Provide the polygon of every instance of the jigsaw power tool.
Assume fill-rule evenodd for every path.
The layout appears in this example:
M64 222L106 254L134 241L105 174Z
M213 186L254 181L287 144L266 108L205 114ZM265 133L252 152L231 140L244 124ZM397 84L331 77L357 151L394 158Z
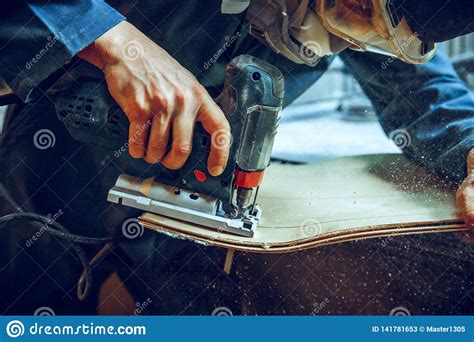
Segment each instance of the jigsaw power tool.
M242 55L233 59L227 66L224 87L216 102L224 112L230 124L232 135L229 160L224 172L219 177L213 177L208 173L206 164L211 144L221 144L219 140L227 137L209 136L200 123L196 123L193 139L192 153L183 167L178 170L169 170L160 164L159 172L153 177L144 180L123 174L118 178L114 187L109 191L108 201L230 233L252 237L261 216L261 210L255 201L265 168L269 165L271 153L282 106L284 90L284 81L281 72L275 67L264 61L248 55ZM55 107L58 117L66 126L71 135L81 142L98 145L111 150L117 150L127 145L129 124L127 117L109 94L104 81L90 78L77 82L69 89L56 95Z

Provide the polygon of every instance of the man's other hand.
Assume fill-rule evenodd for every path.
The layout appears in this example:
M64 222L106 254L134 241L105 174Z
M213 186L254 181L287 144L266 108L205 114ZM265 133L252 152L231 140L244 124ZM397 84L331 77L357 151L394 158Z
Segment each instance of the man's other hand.
M467 162L467 177L461 185L458 190L456 194L456 202L457 206L461 213L467 226L474 232L474 149L472 149L468 155Z
M123 21L108 31L88 47L77 55L95 65L104 72L110 93L126 114L130 122L129 141L129 151L132 157L143 158L150 163L161 163L168 168L177 169L183 166L191 152L194 127L195 122L199 121L211 136L219 135L218 139L230 139L230 128L224 114L197 79L165 51L148 38L130 23ZM210 174L216 176L222 173L228 159L230 144L212 144L207 164ZM172 142L171 149L167 151L170 132L172 132Z

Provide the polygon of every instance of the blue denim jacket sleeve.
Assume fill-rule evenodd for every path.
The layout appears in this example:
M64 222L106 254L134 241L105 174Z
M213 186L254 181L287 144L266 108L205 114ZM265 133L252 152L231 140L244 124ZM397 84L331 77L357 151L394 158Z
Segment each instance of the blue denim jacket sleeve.
M66 1L54 0L35 0L19 1L6 1L0 13L0 75L15 93L24 100L28 100L28 96L36 86L61 67L70 59L104 33L125 18L102 0L70 0Z
M341 56L349 70L361 85L364 91L372 101L384 130L403 150L410 159L438 173L444 178L458 184L466 177L467 157L468 153L474 146L474 94L458 76L448 58L440 52L429 62L423 65L409 65L386 56L350 51L344 51Z

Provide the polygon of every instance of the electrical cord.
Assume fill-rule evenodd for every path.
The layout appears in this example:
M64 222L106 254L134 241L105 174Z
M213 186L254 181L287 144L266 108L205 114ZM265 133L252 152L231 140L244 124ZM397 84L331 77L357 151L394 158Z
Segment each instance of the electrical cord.
M37 227L53 236L71 243L73 249L78 257L83 269L77 285L77 298L81 301L87 300L91 292L93 283L92 268L112 247L113 243L113 237L97 238L86 237L70 233L63 225L56 221L52 220L46 216L33 213L25 212L15 201L2 183L0 183L0 194L17 212L0 217L0 229L8 223L19 220L31 222ZM79 244L96 245L105 245L90 262L85 252Z
M70 242L85 244L101 244L109 242L113 239L111 238L94 238L77 235L70 233L64 226L57 222L52 220L45 216L37 214L26 212L21 212L19 213L14 213L5 215L0 218L0 226L15 220L22 220L29 221L41 224L41 229L42 229L50 234L62 239L66 240Z
M92 269L96 264L98 264L102 258L106 256L109 251L114 247L114 243L110 242L106 244L105 244L94 257L90 260L89 265ZM88 275L85 268L84 269L79 278L77 285L77 294L78 298L82 301L86 298L80 299L82 298L84 293L85 293L85 289L87 285L87 279Z

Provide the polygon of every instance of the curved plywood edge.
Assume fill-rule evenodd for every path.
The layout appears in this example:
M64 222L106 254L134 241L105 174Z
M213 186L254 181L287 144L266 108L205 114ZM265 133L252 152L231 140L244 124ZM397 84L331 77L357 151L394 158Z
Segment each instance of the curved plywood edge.
M393 227L385 229L385 227L364 227L346 230L302 241L292 241L287 244L251 244L247 242L240 243L230 239L213 240L208 237L187 231L176 231L175 229L147 222L146 224L149 229L177 238L187 239L204 245L208 245L247 252L272 254L294 252L327 245L372 238L384 238L396 236L433 233L448 233L470 231L464 224L456 223L451 224L447 222L439 226L403 227Z
M211 230L207 228L148 213L139 218L145 227L177 237L189 239L206 244L254 252L285 252L362 238L432 232L457 231L468 230L457 217L454 201L454 189L444 183L436 176L410 162L401 155L395 154L373 155L343 158L312 164L299 165L283 164L275 164L267 169L258 200L263 212L262 219L253 238L236 236Z

